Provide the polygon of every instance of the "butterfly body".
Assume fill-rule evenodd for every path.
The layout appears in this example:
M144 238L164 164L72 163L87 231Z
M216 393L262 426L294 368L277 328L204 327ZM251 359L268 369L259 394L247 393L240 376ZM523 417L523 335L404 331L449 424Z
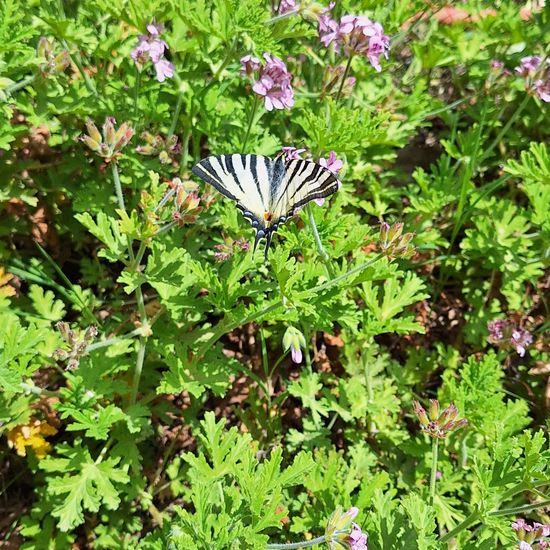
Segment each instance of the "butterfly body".
M206 157L193 167L192 172L230 199L235 201L237 206L251 223L256 232L254 249L262 238L266 238L266 255L274 232L303 206L312 200L325 197L335 192L338 188L338 180L329 170L311 161L299 159L285 161L281 155L273 159L258 155L233 154Z

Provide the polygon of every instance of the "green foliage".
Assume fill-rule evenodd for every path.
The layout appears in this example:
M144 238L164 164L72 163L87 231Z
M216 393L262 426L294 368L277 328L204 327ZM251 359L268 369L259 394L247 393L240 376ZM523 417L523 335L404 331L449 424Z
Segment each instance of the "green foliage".
M11 508L0 526L0 539L25 549L263 549L270 544L321 539L334 510L360 509L353 521L368 535L368 549L513 549L518 539L509 522L520 517L544 523L550 482L547 425L550 233L550 167L548 109L542 87L550 77L544 61L550 35L548 13L531 1L529 19L516 2L464 2L429 11L425 2L338 2L332 8L304 0L283 14L286 2L258 0L6 1L0 4L0 455L2 459L2 498ZM234 204L191 174L192 165L209 154L251 153L275 156L288 146L307 149L301 156L342 161L341 188L321 206L311 202L276 231L268 256L250 250L255 234ZM320 21L359 14L381 23L391 46L378 72L367 55L320 42ZM243 74L241 59L249 54L265 62L264 52L283 60L291 76L294 107L268 111L252 76ZM442 409L454 403L467 424L439 441L437 458L418 407L438 398ZM152 60L137 63L130 54L155 20L175 74L159 82ZM538 73L524 79L515 68L529 55L544 59ZM290 348L283 335L294 334Z

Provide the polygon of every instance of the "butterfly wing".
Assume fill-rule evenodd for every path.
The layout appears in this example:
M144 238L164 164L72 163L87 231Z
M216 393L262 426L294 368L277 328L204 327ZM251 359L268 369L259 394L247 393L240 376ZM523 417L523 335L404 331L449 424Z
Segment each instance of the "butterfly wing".
M267 157L256 155L233 154L229 155L210 156L202 160L191 169L193 173L211 185L224 195L235 201L245 217L250 221L257 232L265 228L264 213L268 211L270 187L270 182L274 161Z
M325 198L338 190L339 182L335 175L329 170L314 162L308 160L298 159L286 161L284 176L272 192L270 211L273 212L274 219L279 225L295 214L303 206L315 199Z

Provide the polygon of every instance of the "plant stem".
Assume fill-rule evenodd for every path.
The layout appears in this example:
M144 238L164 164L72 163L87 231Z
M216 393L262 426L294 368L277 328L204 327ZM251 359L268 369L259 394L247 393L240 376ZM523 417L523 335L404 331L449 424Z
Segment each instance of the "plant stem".
M246 153L246 145L247 145L251 129L253 125L258 105L258 98L256 94L254 97L253 105L251 110L251 114L249 118L248 125L244 140L241 149L243 153Z
M438 438L432 438L432 459L431 472L430 483L429 502L430 506L433 506L435 496L436 492L436 476L437 472L438 452L438 448L439 442Z
M300 9L299 8L295 8L291 10L282 14L277 15L268 20L265 24L270 25L287 18L295 14L299 13Z
M540 508L550 505L550 499L548 499L537 503L504 509L494 511L489 513L490 516L522 515L525 511L526 512Z
M138 109L138 105L139 91L141 83L141 72L136 63L135 67L136 73L134 89L134 118L137 119Z
M175 131L181 110L182 105L183 101L183 94L180 89L178 92L178 97L176 105L170 128L168 133L168 137L171 137L175 132Z
M116 162L112 161L111 163L113 179L114 183L115 191L117 197L119 209L125 211L125 203L120 180L118 169Z
M375 263L382 258L382 254L377 254L374 258L365 263L360 265L341 275L322 284L316 286L301 293L302 295L311 293L316 294L320 292L337 285L341 282L354 275L358 274L366 269Z
M309 547L325 543L325 535L321 536L311 540L293 543L272 543L266 545L266 549L277 550L289 550L302 548Z
M7 86L4 90L5 95L9 95L18 90L25 87L29 84L33 82L36 77L36 75L31 75L24 78L24 79L9 86Z
M493 141L486 150L480 161L481 162L488 158L491 153L495 147L499 144L507 132L517 119L529 101L531 97L529 94L525 94L525 96L523 100L517 108L515 112L511 115L507 122Z
M440 540L441 544L447 542L464 530L468 528L472 525L476 523L480 520L480 514L477 510L469 516L457 526L446 534Z
M342 77L342 78L339 89L336 96L336 102L340 99L346 79L347 79L350 69L353 56L353 53L350 53L344 73Z
M323 245L320 238L316 224L313 212L311 203L308 203L306 206L309 222L317 247L320 256L325 265L329 279L334 279L334 272L332 266L330 262L330 258Z
M130 402L130 406L136 403L140 380L142 372L144 362L146 346L146 337L141 337L139 341L138 354L137 352L136 363L132 385L132 388Z

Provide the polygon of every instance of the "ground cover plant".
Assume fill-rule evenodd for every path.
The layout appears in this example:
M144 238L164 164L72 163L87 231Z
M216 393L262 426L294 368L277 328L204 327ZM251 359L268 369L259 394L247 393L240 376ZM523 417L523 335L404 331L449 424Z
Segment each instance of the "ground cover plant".
M32 549L249 549L314 547L336 549L542 549L550 546L549 379L550 135L550 14L542 1L441 2L344 0L329 4L302 0L66 0L4 0L0 7L0 493L0 547ZM275 235L267 257L253 249L254 231L233 203L190 171L203 157L234 153L312 160L333 173L341 184L336 194L303 206Z

